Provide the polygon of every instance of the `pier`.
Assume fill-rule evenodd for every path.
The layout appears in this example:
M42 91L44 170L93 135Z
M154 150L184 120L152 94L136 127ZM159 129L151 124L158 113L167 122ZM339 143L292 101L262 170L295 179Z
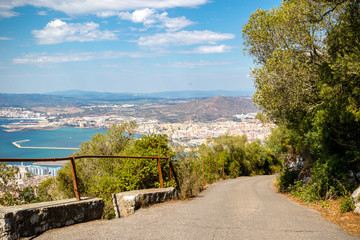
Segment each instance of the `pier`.
M25 140L24 140L12 142L12 144L18 148L23 149L46 149L63 150L78 150L81 148L74 148L58 147L24 147L19 144L19 143L23 142L27 142L31 140L27 139Z

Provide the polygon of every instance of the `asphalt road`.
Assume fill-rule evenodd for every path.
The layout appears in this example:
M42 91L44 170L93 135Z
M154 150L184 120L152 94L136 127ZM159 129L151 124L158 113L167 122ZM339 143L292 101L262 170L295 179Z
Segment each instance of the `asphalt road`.
M50 230L32 239L158 239L235 239L332 239L356 239L343 231L337 226L322 219L319 213L293 202L272 190L271 186L274 176L258 176L256 177L242 177L215 183L193 200L162 204L139 210L129 217L107 221L103 220L74 225L65 228Z

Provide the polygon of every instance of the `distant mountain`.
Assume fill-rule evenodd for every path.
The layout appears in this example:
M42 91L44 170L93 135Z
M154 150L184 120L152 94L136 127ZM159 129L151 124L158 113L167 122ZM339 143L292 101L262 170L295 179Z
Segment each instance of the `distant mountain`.
M220 96L237 97L252 96L254 92L248 91L231 91L221 90L218 90L214 91L171 91L159 92L143 94L144 96L148 96L166 98L181 98L185 99L198 98L205 98L217 96L222 95Z
M83 105L87 103L78 99L68 97L48 95L42 94L12 94L0 93L0 107L25 107L48 106L46 107L55 106L63 106L67 105L72 106Z
M215 91L171 91L148 93L121 93L99 92L90 91L72 90L62 91L47 93L49 95L68 97L74 98L91 101L123 101L130 100L153 99L185 99L204 98L216 96L220 95L227 96L251 96L253 92L235 91L225 91L221 90Z
M0 93L0 107L8 106L19 107L33 107L42 106L46 107L63 106L77 106L97 103L118 102L125 102L129 101L133 102L146 100L148 102L163 104L168 104L173 100L177 102L182 100L186 101L194 99L199 99L200 102L205 101L204 98L214 97L214 95L222 94L225 98L231 96L239 96L246 95L245 92L235 91L175 91L151 93L116 93L73 90L63 91L42 94L14 94ZM168 109L174 111L176 109Z
M132 100L136 100L140 97L136 95L137 94L129 93L119 93L101 92L89 91L73 90L70 90L66 91L62 91L47 93L49 95L53 95L57 96L68 97L85 100L90 101L117 101ZM140 98L144 98L145 97L141 97Z
M259 111L255 106L251 98L249 97L234 97L217 96L209 98L198 99L170 106L164 106L148 108L143 110L147 115L166 121L175 122L179 120L186 121L186 120L201 121L212 121L221 118L230 118L234 115L244 113L253 113Z

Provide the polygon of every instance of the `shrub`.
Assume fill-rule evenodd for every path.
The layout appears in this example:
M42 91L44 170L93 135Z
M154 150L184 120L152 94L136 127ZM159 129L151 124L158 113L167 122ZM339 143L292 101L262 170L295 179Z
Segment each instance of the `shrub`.
M340 203L340 209L341 213L344 213L352 211L355 209L355 206L350 196L349 197L348 195L343 197Z
M290 191L291 186L294 185L296 180L297 180L299 172L293 169L287 168L285 168L279 175L277 179L277 184L279 191L283 192L287 192Z

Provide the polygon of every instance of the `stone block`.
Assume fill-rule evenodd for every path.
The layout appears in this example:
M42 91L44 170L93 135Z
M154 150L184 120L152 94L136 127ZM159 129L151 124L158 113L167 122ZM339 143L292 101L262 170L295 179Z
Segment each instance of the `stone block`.
M104 203L102 199L92 198L82 198L82 200L70 199L55 201L30 204L0 208L0 239L17 239L21 237L29 237L43 232L47 230L93 220L102 218Z
M115 214L117 218L124 217L128 216L134 213L137 209L155 204L177 199L177 195L176 190L172 187L168 188L163 188L149 189L139 190L124 192L113 194L113 203Z

